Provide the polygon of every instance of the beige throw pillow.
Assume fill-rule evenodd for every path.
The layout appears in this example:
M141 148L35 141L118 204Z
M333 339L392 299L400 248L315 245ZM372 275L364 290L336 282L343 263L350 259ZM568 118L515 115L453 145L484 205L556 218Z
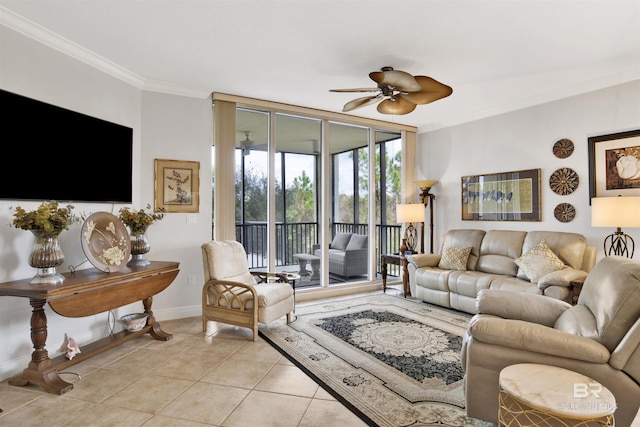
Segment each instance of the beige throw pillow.
M452 270L467 271L467 264L468 260L472 247L449 247L444 249L442 256L438 265L439 268L447 270Z
M566 268L565 264L558 257L548 246L545 240L541 240L540 242L525 254L516 259L515 262L524 272L529 279L533 284L537 284L539 279L549 273Z

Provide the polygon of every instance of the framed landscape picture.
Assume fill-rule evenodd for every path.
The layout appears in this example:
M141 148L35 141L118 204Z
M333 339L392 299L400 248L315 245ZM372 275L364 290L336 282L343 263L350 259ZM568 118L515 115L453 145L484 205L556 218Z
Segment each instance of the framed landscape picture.
M168 160L164 159L155 159L155 211L196 213L199 212L199 162L193 161Z
M594 197L627 196L640 196L640 129L629 131L592 137L588 138L589 169L590 181L589 185L590 193L590 199Z
M541 169L531 169L482 175L466 176L462 177L462 220L519 221L541 221L541 206L540 189Z

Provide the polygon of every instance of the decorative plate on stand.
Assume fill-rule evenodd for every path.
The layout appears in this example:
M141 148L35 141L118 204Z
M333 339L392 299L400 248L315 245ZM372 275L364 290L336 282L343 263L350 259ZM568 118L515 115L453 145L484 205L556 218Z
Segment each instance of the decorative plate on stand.
M566 139L561 139L556 142L553 147L553 154L557 157L562 159L569 157L573 153L574 149L574 145L571 140L564 138Z
M84 222L81 233L81 241L83 250L91 264L100 270L106 272L114 272L125 268L130 256L130 237L125 226L120 219L108 212L97 212L90 215Z
M568 203L561 203L556 206L554 210L554 215L557 220L564 223L572 221L575 217L576 213L575 207Z
M579 178L577 173L573 169L569 168L560 168L553 172L549 179L549 183L550 187L556 194L563 195L567 195L573 193L578 186L579 182Z

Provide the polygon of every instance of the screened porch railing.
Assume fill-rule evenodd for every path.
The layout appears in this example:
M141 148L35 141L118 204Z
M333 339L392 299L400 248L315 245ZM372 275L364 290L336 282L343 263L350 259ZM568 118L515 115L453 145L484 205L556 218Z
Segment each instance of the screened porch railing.
M300 253L313 254L313 245L319 243L318 223L290 223L286 224L276 223L276 267L298 265L292 255ZM242 224L236 224L236 240L242 243L248 256L249 268L267 268L267 224L262 221ZM376 274L381 272L380 258L382 253L397 253L401 242L401 225L376 225ZM362 234L369 234L369 224L334 223L332 229L332 236L339 232L347 232ZM388 268L388 275L399 276L401 267L391 264Z

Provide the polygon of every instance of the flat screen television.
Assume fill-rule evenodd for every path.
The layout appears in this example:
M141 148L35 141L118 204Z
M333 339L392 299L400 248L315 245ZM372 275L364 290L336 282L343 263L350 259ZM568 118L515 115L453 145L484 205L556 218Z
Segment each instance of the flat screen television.
M6 91L0 90L1 121L0 130L2 137L0 171L0 199L72 202L110 203L132 203L132 143L133 129Z

